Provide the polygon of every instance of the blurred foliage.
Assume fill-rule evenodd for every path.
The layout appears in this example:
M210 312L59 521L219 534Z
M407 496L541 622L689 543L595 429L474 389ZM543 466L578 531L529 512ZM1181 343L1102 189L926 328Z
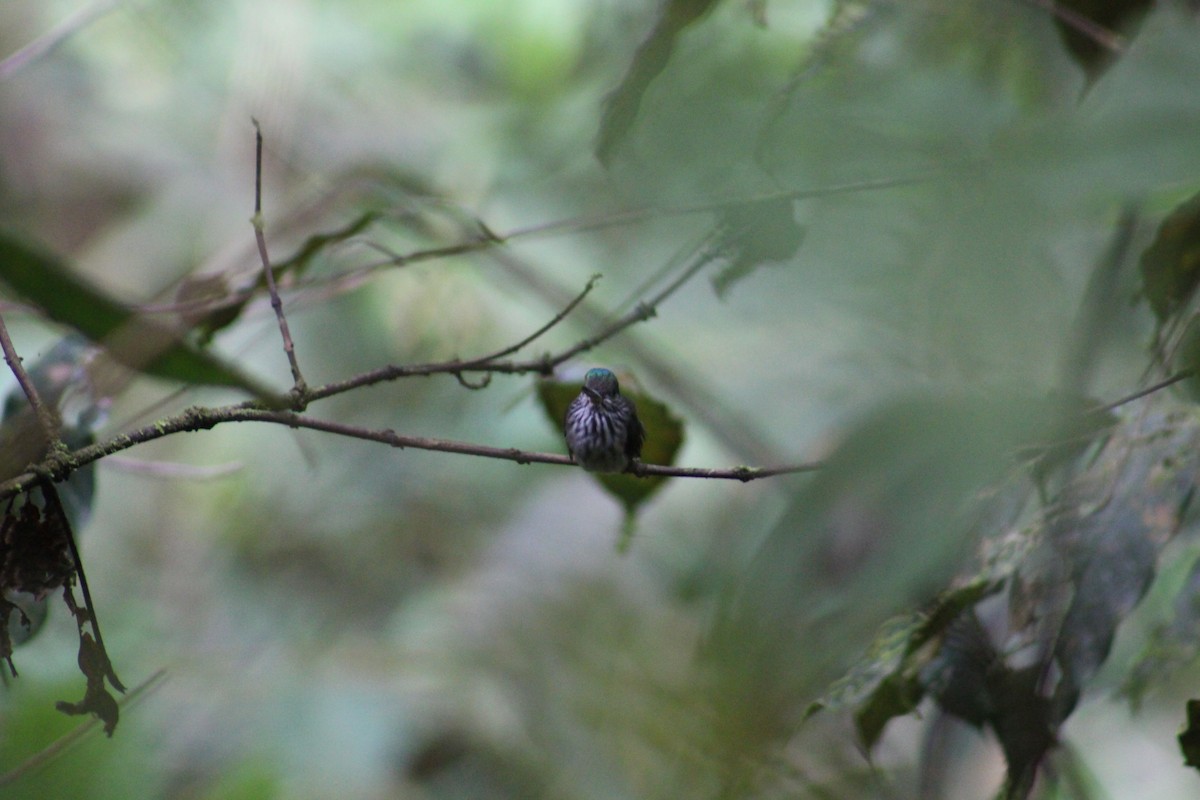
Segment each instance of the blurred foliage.
M817 474L742 484L600 476L639 524L627 558L614 557L611 534L623 511L574 471L380 447L310 432L232 425L151 443L101 463L83 552L112 662L127 677L168 669L164 685L123 715L113 741L85 740L40 771L23 764L68 730L52 702L77 683L76 621L52 608L41 631L13 653L22 671L0 700L0 780L14 796L315 797L995 797L1095 795L1176 798L1195 790L1178 754L1195 762L1195 698L1197 421L1194 382L1118 405L1111 402L1195 366L1194 196L1200 185L1200 35L1193 4L842 0L827 2L379 2L159 3L90 6L21 1L0 5L0 260L5 319L27 364L74 329L135 370L105 389L101 439L196 404L278 394L289 380L251 231L254 117L267 138L263 193L267 240L306 378L315 385L380 367L497 352L550 321L599 269L606 281L528 350L554 353L595 335L627 308L697 264L698 276L657 308L657 316L588 351L587 362L629 366L654 463L761 465L824 458ZM560 412L579 385L496 374L481 392L442 376L385 383L313 403L308 413L345 424L561 453ZM1094 699L1116 686L1136 702L1138 717ZM990 747L1007 761L1003 779L977 753ZM11 474L37 457L7 447Z
M157 376L186 383L242 387L266 400L271 393L236 369L180 341L181 336L166 326L154 323L122 307L97 288L88 284L56 259L7 235L0 234L0 279L21 299L33 304L53 320L72 327L91 340L105 342L107 351L122 365Z

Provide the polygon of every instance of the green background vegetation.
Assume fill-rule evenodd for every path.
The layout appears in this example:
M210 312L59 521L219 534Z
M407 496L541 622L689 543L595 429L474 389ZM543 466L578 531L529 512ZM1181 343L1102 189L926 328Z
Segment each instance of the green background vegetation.
M1051 392L1113 400L1144 386L1156 323L1130 254L1098 296L1095 283L1126 207L1138 208L1131 254L1151 243L1158 220L1195 192L1200 178L1200 27L1170 2L1148 16L1122 56L1089 83L1044 9L1027 2L844 3L800 2L724 2L668 31L658 4L628 0L149 1L118 3L0 80L0 223L119 300L144 310L171 303L188 276L220 274L228 289L253 284L259 269L252 230L255 117L267 138L263 190L267 238L276 262L300 251L307 238L380 216L353 237L322 248L284 286L298 356L311 384L375 368L488 353L526 337L601 272L588 314L570 316L530 352L566 348L647 295L642 283L702 246L721 214L674 214L669 209L866 182L913 179L904 185L797 199L798 250L713 264L643 322L566 366L560 377L576 380L590 364L611 366L684 422L683 466L769 466L834 455L826 472L747 483L672 479L638 512L628 553L617 555L624 510L583 471L406 450L276 426L238 424L161 439L100 463L95 511L80 540L111 659L129 686L165 668L167 681L124 711L114 739L94 735L6 790L19 797L321 798L326 797L500 798L909 797L917 793L920 738L934 711L893 721L867 761L840 704L799 724L804 711L867 648L880 625L978 568L979 530L962 520L983 487L1013 479L1012 451L1049 434ZM1179 798L1198 790L1175 741L1198 672L1153 670L1136 715L1116 693L1187 578L1195 537L1181 536L1145 562L1159 576L1061 734L1097 789L1062 796ZM403 379L323 400L311 413L355 425L530 450L565 452L530 376L496 375L485 390L470 391L448 376ZM74 624L56 602L46 631L14 656L20 674L0 695L0 771L11 769L80 723L54 711L54 701L80 696ZM290 380L271 310L261 293L211 346L247 374L285 390ZM243 399L240 393L143 377L118 398L100 437L188 406ZM992 797L1004 775L995 741L972 734L946 759L952 798ZM0 4L0 59L62 26L81 3L14 0ZM458 256L363 271L386 251L406 253L559 220L580 224ZM655 26L671 35L670 54L623 123L611 93L643 58ZM31 360L64 332L9 291L2 309L20 352ZM205 478L147 475L132 459L215 467ZM591 229L586 221L629 208L658 209L626 224Z

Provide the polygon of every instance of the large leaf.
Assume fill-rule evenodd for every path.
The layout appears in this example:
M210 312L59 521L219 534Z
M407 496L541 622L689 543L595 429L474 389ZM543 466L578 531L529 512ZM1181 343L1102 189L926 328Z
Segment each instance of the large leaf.
M705 16L715 4L715 0L664 0L656 26L639 47L627 72L619 84L606 99L595 149L596 158L603 164L608 164L614 152L626 138L638 114L643 98L651 83L665 68L675 46L676 41L686 28Z
M982 577L945 593L923 611L894 619L884 625L863 658L829 689L828 693L810 706L805 713L805 717L824 709L853 709L860 740L867 749L874 746L888 721L895 717L912 713L926 692L924 671L934 662L934 657L944 651L932 646L942 642L955 622L981 598L996 588L994 583Z
M789 198L777 198L730 205L719 211L718 223L721 227L722 238L718 245L731 261L712 281L718 295L723 296L734 283L750 274L757 267L766 263L787 261L795 255L805 236L805 228L796 222L793 201Z
M731 713L752 716L759 735L784 735L794 727L809 700L860 653L886 619L929 600L945 589L976 546L979 494L1016 465L1019 455L1039 443L1055 441L1063 419L1062 403L1018 396L918 398L888 404L854 425L817 475L799 493L779 524L766 538L717 619L708 650L728 680ZM905 705L899 702L870 712L881 720L863 724L872 730ZM903 659L912 631L904 633L890 657Z
M923 697L933 696L943 711L996 733L1009 765L1007 797L1024 797L1080 695L1107 658L1120 625L1141 600L1157 572L1159 556L1185 514L1200 467L1200 432L1190 412L1137 414L1112 431L1101 450L1044 509L1017 530L1012 518L972 532L971 540L982 534L991 544L985 569L948 592L928 612L886 626L868 652L814 707L852 710L864 745L873 746L890 719L914 711ZM1163 638L1171 651L1171 639L1195 638L1195 575L1178 595L1178 627ZM985 613L977 614L979 598L1004 587L1008 592ZM805 644L819 643L820 620L804 622ZM814 605L799 580L793 590L802 611ZM886 520L879 521L875 534L888 534ZM835 626L842 632L853 630L847 622ZM903 572L920 569L911 565L895 567ZM864 606L860 602L853 610L859 616Z
M115 359L128 367L154 376L191 384L236 387L244 389L262 398L272 398L274 393L255 379L208 353L187 344L179 331L131 311L77 274L58 258L26 243L11 234L0 233L0 279L26 301L39 307L52 319L76 330L92 341L102 342Z

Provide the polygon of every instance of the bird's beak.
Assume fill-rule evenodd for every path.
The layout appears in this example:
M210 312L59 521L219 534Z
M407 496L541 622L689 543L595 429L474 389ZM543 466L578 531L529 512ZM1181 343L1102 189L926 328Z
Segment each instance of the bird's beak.
M597 405L601 404L602 400L601 396L594 390L589 387L585 386L582 389L582 393L588 396L593 403Z

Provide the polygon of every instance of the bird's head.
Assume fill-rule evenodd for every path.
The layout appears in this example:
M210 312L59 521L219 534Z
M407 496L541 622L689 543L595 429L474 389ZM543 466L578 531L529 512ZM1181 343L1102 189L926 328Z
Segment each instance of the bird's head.
M593 402L599 403L604 399L619 395L619 385L616 377L612 371L602 368L592 368L585 374L582 390Z

